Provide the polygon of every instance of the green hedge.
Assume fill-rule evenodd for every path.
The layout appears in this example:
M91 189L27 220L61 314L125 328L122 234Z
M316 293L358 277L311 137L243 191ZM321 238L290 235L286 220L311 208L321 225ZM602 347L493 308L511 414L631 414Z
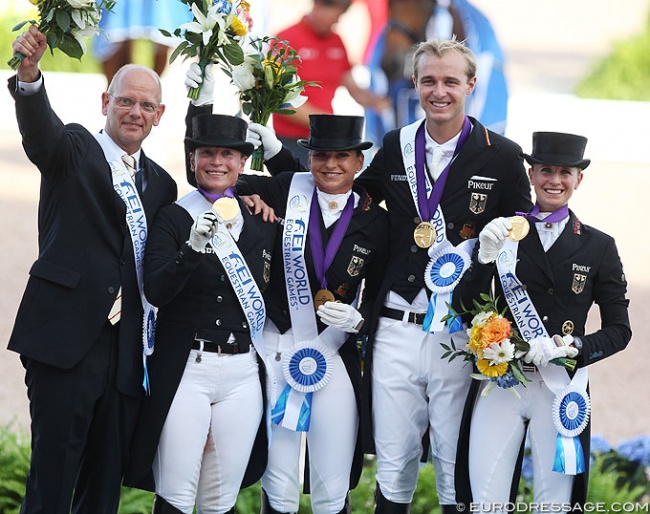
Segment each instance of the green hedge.
M646 502L650 499L650 437L640 437L622 442L614 449L602 438L594 437L592 441L592 472L590 476L589 502L601 502L607 505ZM10 424L0 428L0 514L19 514L21 498L24 494L26 477L29 467L29 438L27 434ZM435 476L432 465L427 464L421 467L417 488L411 509L411 514L438 514L440 510L435 489ZM355 514L372 514L374 505L375 471L374 461L367 457L359 486L351 493L352 509ZM147 514L151 512L152 494L134 489L123 488L119 514ZM260 483L240 492L236 507L237 514L258 514L260 505ZM518 501L525 503L532 502L532 489L525 459ZM310 513L309 497L302 495L299 513Z
M576 89L577 96L588 98L643 101L650 101L650 17L644 32L614 45L614 49L609 56L596 63L588 75L581 80Z

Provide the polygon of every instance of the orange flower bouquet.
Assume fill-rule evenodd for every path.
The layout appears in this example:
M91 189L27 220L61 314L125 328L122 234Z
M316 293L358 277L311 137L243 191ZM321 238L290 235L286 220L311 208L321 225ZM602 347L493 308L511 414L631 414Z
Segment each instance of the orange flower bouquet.
M460 357L467 361L474 363L478 372L471 375L475 380L489 380L490 384L483 391L482 395L486 395L496 386L506 389L510 389L515 395L519 396L516 390L512 388L518 384L525 386L529 382L522 370L521 358L529 351L530 347L528 343L522 339L512 322L504 316L506 308L499 312L497 305L498 300L487 294L481 294L480 297L484 304L474 301L473 309L457 314L449 305L450 313L446 318L453 318L467 314L474 315L467 331L469 340L465 348L457 348L452 340L449 346L441 343L446 351L441 358L451 360ZM575 361L571 359L556 359L560 362L553 362L571 369L575 368Z

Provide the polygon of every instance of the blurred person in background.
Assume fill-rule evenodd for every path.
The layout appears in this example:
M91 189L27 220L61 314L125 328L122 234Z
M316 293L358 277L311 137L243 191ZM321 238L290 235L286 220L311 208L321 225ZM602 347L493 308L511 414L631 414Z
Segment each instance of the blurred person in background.
M377 111L382 111L390 106L390 100L385 96L378 95L360 86L354 78L346 49L340 37L333 30L340 18L350 7L351 0L313 0L312 9L296 24L279 32L276 36L287 41L290 46L295 49L301 60L297 67L300 79L316 82L318 86L308 88L305 93L308 99L293 115L273 115L273 127L280 141L298 157L303 165L307 165L308 153L306 148L298 145L297 140L309 138L309 114L333 114L332 100L339 86L344 86L355 101L365 108Z

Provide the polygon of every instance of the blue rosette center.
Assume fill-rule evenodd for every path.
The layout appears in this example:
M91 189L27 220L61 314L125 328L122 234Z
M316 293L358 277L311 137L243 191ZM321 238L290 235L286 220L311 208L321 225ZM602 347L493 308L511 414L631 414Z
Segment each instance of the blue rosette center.
M312 342L313 343L297 343L286 356L283 363L283 373L286 381L292 388L298 391L307 393L317 391L326 385L331 375L331 358L328 351L320 344Z
M555 398L554 405L553 419L556 428L561 435L565 437L574 437L580 434L588 424L590 413L590 400L586 392L582 392L571 388L569 388Z
M470 259L466 252L456 249L440 251L433 255L426 268L425 273L425 282L431 291L440 294L451 292L456 285L460 280L469 263Z

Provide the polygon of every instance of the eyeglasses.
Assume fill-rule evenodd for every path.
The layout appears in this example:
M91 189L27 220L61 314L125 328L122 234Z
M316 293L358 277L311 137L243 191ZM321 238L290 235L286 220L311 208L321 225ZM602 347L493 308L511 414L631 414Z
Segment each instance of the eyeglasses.
M115 104L118 108L126 110L130 110L137 104L139 104L141 109L148 114L152 114L158 111L161 105L148 101L138 101L132 98L128 97L117 97L110 94L108 95L113 98Z

